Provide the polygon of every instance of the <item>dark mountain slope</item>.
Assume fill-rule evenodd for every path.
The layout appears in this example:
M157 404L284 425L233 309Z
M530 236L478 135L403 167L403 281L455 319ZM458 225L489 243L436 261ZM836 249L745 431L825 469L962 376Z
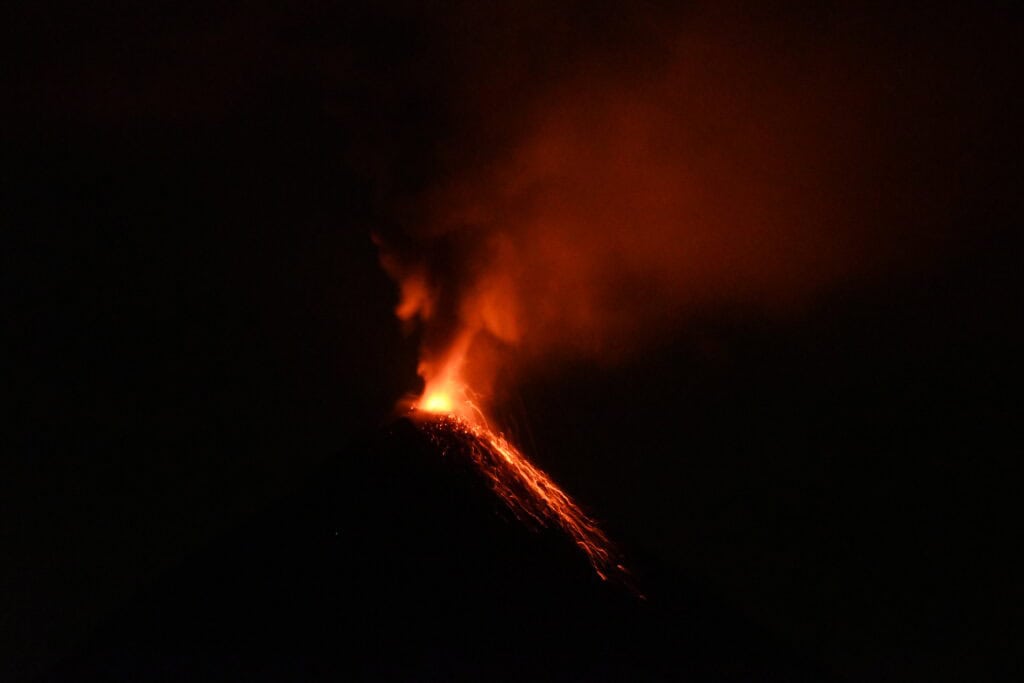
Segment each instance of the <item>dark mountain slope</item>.
M328 464L309 485L194 556L137 598L96 637L87 652L66 662L46 680L404 680L598 681L603 680L824 680L823 676L782 655L737 616L695 596L697 592L650 560L638 558L644 601L623 586L600 581L568 538L552 530L532 530L511 516L458 452L443 455L409 422L399 421Z

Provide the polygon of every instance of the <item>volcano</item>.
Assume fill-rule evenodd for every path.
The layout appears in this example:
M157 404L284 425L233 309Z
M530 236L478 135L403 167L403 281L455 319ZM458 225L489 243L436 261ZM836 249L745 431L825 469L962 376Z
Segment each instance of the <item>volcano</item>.
M676 572L637 552L637 579L647 598L619 581L601 579L570 535L556 526L528 525L487 484L476 464L453 448L442 452L433 437L413 421L401 419L364 438L359 444L326 463L308 484L202 549L165 575L114 616L85 650L51 672L44 680L181 681L212 680L523 681L690 680L825 681L831 678L798 654L787 650Z

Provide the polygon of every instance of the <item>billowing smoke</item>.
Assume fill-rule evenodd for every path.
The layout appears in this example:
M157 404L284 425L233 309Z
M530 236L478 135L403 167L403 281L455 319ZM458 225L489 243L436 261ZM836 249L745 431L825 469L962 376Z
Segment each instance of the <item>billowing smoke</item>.
M399 318L418 322L423 346L421 373L428 382L442 374L456 375L486 395L498 368L530 368L565 355L603 360L623 357L695 312L722 307L788 311L840 282L892 266L908 238L942 207L908 196L909 208L892 199L915 188L900 178L887 149L900 143L906 121L893 107L913 105L915 94L897 97L890 90L903 78L891 56L825 16L803 25L712 10L678 15L650 13L582 28L587 37L570 38L549 23L498 17L493 34L455 42L453 49L462 70L451 111L459 123L442 143L442 172L416 200L403 235L379 239L383 266L400 284Z

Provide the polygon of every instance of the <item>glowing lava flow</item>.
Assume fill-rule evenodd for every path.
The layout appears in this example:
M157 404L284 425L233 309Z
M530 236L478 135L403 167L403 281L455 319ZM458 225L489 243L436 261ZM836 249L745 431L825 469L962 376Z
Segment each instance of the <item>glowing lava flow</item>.
M614 575L629 584L627 570L619 561L610 541L593 520L545 473L531 463L518 448L489 426L480 411L469 400L456 400L446 391L428 391L414 406L414 410L421 419L421 427L441 446L453 435L489 482L492 489L521 521L547 526L554 524L567 533L588 558L595 571L603 581Z

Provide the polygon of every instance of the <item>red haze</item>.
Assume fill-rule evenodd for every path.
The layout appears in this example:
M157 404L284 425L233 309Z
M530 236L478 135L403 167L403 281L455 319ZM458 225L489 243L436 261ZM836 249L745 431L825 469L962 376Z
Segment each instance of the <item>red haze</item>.
M449 172L423 195L405 246L381 242L384 267L402 286L398 316L423 323L423 377L452 373L486 394L498 366L521 366L564 355L615 360L696 311L722 306L786 310L837 283L883 267L938 207L924 204L910 216L888 209L884 181L893 164L884 145L908 121L885 108L894 104L877 72L894 66L854 38L791 29L777 36L770 21L747 22L711 12L635 33L631 47L575 48L562 64L533 81L522 79L528 69L510 57L481 59L479 43L471 43L458 109L466 126L448 145ZM927 239L914 244L918 252L928 249Z

